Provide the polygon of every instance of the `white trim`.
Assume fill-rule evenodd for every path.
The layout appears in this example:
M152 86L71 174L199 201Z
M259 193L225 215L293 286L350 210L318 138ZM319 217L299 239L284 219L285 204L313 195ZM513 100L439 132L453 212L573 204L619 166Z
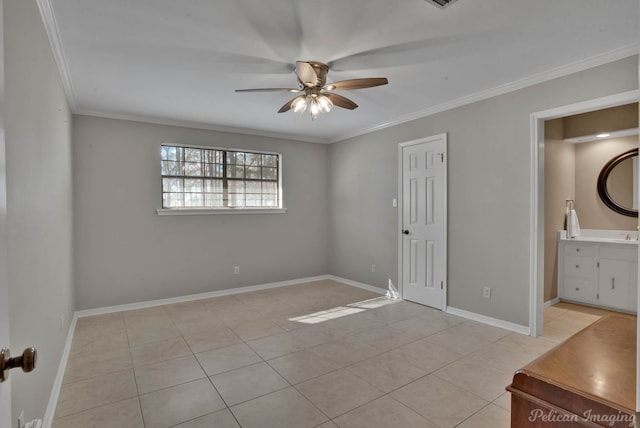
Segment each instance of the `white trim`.
M363 283L332 275L326 275L327 279L333 280L337 282L340 282L344 284L363 289L371 292L379 294L384 295L389 293L389 291L384 289Z
M542 260L544 260L544 121L552 119L622 105L627 103L636 102L640 99L640 90L634 90L537 112L530 114L530 148L531 152L530 179L531 215L530 222L530 279L529 322L532 336L536 336L542 332L543 318L543 303L544 277Z
M62 43L56 18L52 7L51 0L36 0L51 47L54 59L56 63L71 112L75 112L76 106L76 100L69 66L67 62Z
M179 208L175 208L171 209L156 209L157 215L161 216L204 215L253 214L263 214L282 213L286 213L286 208L232 208L218 209L196 208L187 208L183 209Z
M146 301L78 311L75 312L74 319L84 317L138 309L148 308L152 307L216 297L238 294L275 288L294 285L303 284L316 281L331 280L359 288L379 294L385 294L388 290L355 281L332 275L321 275L319 276L309 277L291 280L221 290L176 297Z
M124 311L147 308L177 303L181 303L186 302L203 299L263 290L323 280L334 279L328 275L319 276L255 285L221 290L176 297L118 305L100 308L77 311L75 313L78 318Z
M539 153L543 150L543 146L536 144L532 144L530 148L532 161L530 168L531 179L530 202L533 214L530 221L530 238L529 271L530 284L529 295L529 322L530 332L533 337L536 337L542 333L543 325L542 308L539 307L538 301L543 299L541 292L544 289L533 285L544 279L544 273L538 260L544 260L544 255L538 253L537 247L544 248L544 241L538 242L540 238L537 230L544 230L544 200L543 196L544 188L544 155ZM537 122L532 114L530 122L531 141L539 141L539 134L544 135L544 130L539 128L544 125Z
M404 299L403 286L403 235L400 233L403 229L403 163L402 156L404 147L435 141L442 139L444 142L444 153L445 159L443 168L444 180L444 195L445 213L443 222L444 231L444 245L443 243L444 258L443 285L442 308L447 308L448 290L448 232L447 220L448 218L448 184L447 176L448 154L448 132L398 143L398 192L397 196L398 206L398 213L397 217L398 221L398 276L397 293Z
M235 147L223 146L207 145L203 145L184 143L180 143L168 141L164 141L160 143L160 150L163 147L171 147L193 149L198 149L218 151L222 151L235 152L255 154L276 155L279 157L279 161L281 162L283 156L282 152L252 149Z
M405 115L389 121L370 127L346 133L334 138L329 142L334 143L394 126L452 109L518 90L541 83L599 66L638 54L640 50L640 43L633 43L609 52L594 56L543 72L492 88L455 99L429 108Z
M525 335L529 335L530 331L529 327L517 324L494 318L486 316L460 309L449 306L447 306L444 312L451 314L496 327L501 328Z
M638 101L640 97L640 90L637 89L611 95L597 98L574 103L537 112L532 113L532 116L543 120L544 121L558 118L569 115L579 114L611 107L614 107Z
M555 298L544 302L544 308L547 308L556 304L560 302L560 298L558 297Z
M60 362L58 366L58 370L53 384L51 393L43 420L43 428L50 428L52 425L59 396L68 359L77 322L77 313L74 314L68 330L64 348Z

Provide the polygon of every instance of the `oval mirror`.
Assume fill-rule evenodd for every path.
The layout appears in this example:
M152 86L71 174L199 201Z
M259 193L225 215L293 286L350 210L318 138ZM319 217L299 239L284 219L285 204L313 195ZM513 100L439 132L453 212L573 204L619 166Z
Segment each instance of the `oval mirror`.
M612 210L620 214L633 217L638 217L638 211L637 206L634 206L634 169L637 169L638 148L623 153L615 157L605 164L600 173L598 178L597 187L598 193L602 201Z

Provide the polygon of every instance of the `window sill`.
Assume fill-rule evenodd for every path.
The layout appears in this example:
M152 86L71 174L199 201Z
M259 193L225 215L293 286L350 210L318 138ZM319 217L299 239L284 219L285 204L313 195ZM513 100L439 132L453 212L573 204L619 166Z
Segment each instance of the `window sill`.
M162 216L187 215L216 215L223 214L221 215L232 214L261 214L282 213L286 213L286 208L235 208L215 209L199 208L187 209L175 208L173 209L156 209L157 215Z

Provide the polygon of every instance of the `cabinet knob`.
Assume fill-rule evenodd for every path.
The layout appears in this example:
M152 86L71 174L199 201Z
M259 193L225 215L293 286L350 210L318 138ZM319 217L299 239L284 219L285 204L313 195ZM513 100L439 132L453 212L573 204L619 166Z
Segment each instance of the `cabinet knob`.
M576 287L576 291L579 291L579 287Z
M576 264L576 268L579 268L581 266L577 265Z
M576 252L580 252L580 248L576 248Z

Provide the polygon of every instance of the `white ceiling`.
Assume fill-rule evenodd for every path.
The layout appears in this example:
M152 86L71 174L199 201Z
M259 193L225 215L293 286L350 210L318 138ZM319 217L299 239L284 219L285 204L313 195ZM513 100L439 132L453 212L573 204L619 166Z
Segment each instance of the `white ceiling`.
M294 138L328 143L419 116L499 90L523 85L638 53L638 0L461 0L442 10L421 0L39 0L74 113L139 119ZM388 77L389 86L340 92L361 106L353 111L337 108L315 120L292 112L280 114L276 112L293 95L288 93L234 93L236 88L295 87L297 82L293 71L295 60L312 60L330 63L328 82L361 77Z

